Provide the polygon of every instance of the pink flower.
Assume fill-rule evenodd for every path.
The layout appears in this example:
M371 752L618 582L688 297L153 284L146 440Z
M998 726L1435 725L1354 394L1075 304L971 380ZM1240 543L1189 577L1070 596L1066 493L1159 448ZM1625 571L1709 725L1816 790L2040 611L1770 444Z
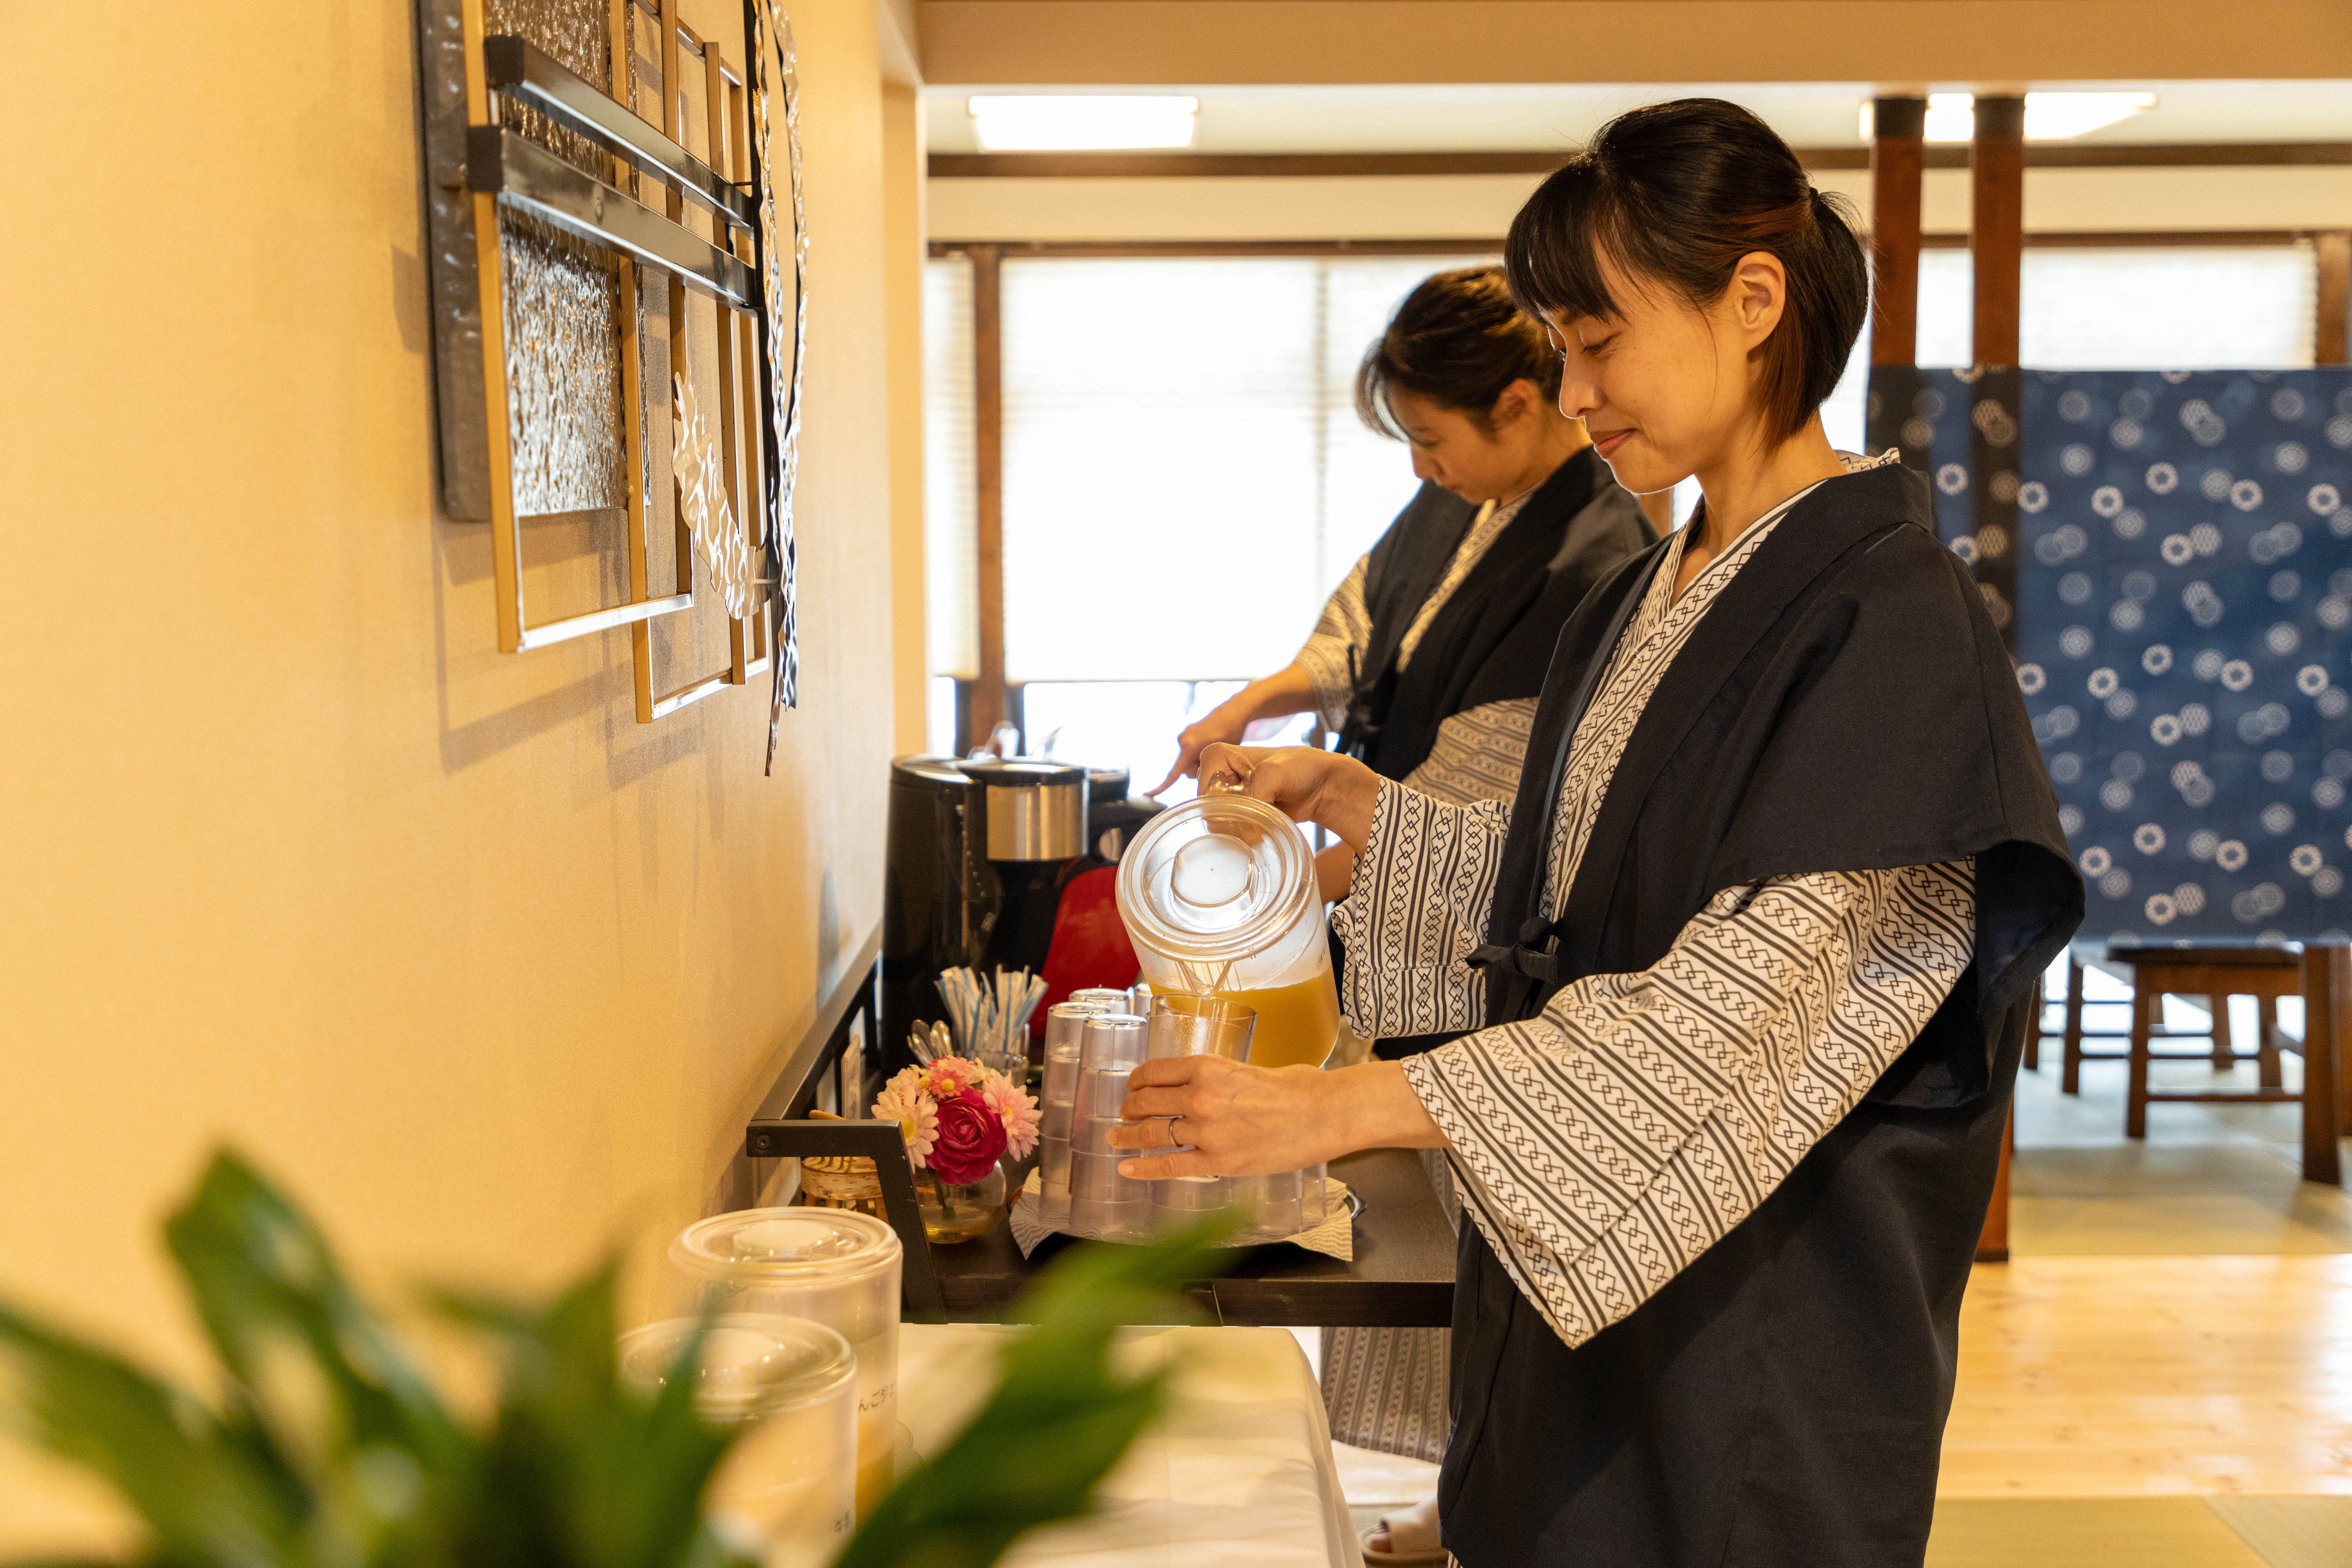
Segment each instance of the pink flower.
M937 1142L930 1150L928 1164L942 1181L960 1185L980 1182L992 1170L1008 1145L1004 1121L978 1089L966 1089L940 1102L937 1114Z
M911 1165L922 1169L936 1142L939 1109L932 1099L921 1092L918 1069L909 1068L895 1076L874 1102L871 1114L877 1120L898 1122Z
M987 1070L976 1062L957 1057L942 1057L920 1069L905 1069L919 1071L922 1091L943 1102L967 1089L977 1087L984 1080Z
M1039 1107L1036 1100L1013 1085L1004 1074L991 1071L981 1090L990 1108L997 1113L1004 1130L1008 1152L1016 1161L1025 1157L1035 1144L1039 1123Z

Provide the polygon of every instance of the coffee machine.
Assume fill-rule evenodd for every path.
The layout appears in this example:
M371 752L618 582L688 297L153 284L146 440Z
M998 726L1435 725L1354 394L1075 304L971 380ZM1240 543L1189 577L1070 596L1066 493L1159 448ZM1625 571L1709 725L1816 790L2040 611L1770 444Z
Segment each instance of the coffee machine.
M1087 855L1087 770L1053 762L915 755L898 759L891 766L885 877L880 1062L886 1074L914 1061L905 1044L910 1028L945 1016L936 984L941 970L961 966L991 975L997 967L1042 971L1051 942L1061 890Z
M1040 759L912 755L892 763L887 816L879 1063L886 1075L913 1062L906 1042L910 1028L945 1017L936 984L941 970L961 965L991 976L999 966L1047 975L1049 956L1089 970L1081 984L1126 984L1115 971L1133 963L1109 899L1108 877L1079 880L1113 864L1139 826L1161 808L1155 802L1128 798L1129 774ZM1117 942L1118 953L1103 954L1105 942Z

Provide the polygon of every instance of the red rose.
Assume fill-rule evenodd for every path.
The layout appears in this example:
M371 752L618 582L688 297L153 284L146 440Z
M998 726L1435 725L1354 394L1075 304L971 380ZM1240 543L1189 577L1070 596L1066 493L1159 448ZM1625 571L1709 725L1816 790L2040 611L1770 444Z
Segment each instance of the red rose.
M936 1141L926 1163L942 1181L958 1185L970 1184L984 1179L1004 1152L1007 1141L1001 1119L977 1089L966 1089L953 1097L939 1101Z

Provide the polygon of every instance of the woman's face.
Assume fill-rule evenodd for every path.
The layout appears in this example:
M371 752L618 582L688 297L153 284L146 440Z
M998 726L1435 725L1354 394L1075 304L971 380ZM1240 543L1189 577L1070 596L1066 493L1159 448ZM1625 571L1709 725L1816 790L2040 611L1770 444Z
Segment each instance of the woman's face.
M1777 258L1760 251L1741 259L1723 296L1699 309L1664 285L1629 277L1603 256L1602 273L1622 315L1606 320L1546 311L1545 323L1564 356L1559 411L1582 421L1596 448L1623 487L1638 495L1664 490L1759 443L1757 352L1780 318L1786 277Z
M1523 488L1545 418L1542 394L1532 383L1523 379L1513 382L1497 399L1484 429L1471 415L1402 388L1390 387L1385 396L1391 414L1408 437L1415 475L1475 503L1508 499Z

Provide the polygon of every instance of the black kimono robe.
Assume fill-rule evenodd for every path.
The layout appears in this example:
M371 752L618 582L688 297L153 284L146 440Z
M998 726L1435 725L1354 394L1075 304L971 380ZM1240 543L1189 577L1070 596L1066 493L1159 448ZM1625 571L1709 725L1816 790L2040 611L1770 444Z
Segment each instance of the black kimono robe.
M1444 721L1485 704L1535 699L1559 629L1595 584L1657 537L1637 505L1589 447L1570 458L1532 494L1441 605L1402 668L1399 668L1405 634L1443 581L1478 510L1430 483L1404 509L1368 555L1363 592L1372 625L1341 731L1341 746L1387 778L1404 779L1428 757Z
M1464 1226L1454 1331L1454 1426L1439 1495L1446 1544L1470 1568L1589 1563L1614 1568L1916 1563L1925 1551L1961 1297L1990 1193L2021 1034L2005 1026L2081 918L2080 892L2007 656L1958 562L1937 544L1922 481L1897 466L1832 479L1775 521L1683 635L1630 723L1581 834L1571 881L1549 909L1540 902L1570 741L1672 541L1621 567L1580 609L1564 631L1539 709L1482 943L1470 956L1486 973L1489 1024L1504 1026L1409 1063L1407 1070L1442 1126L1462 1141L1492 1135L1474 1125L1481 1087L1504 1088L1515 1021L1538 1018L1556 990L1605 986L1664 963L1694 930L1745 897L1743 891L1799 879L1879 880L1950 867L1942 893L1973 875L1973 916L1939 1002L1920 1004L1916 1032L1766 1191L1716 1194L1616 1173L1644 1195L1597 1244L1603 1287L1633 1282L1569 1333L1577 1290L1607 1299L1553 1269L1543 1306L1522 1289L1530 1259L1508 1267L1486 1232L1498 1216ZM1604 1079L1628 1124L1674 1126L1675 1086L1643 1078L1640 1029L1661 1026L1648 998L1631 1004L1635 1049L1586 1068L1571 1058L1544 1068ZM1743 1216L1668 1271L1658 1252L1705 1230L1685 1210L1717 1200ZM1529 1147L1529 1169L1568 1170L1592 1146ZM1742 983L1719 966L1701 977L1736 1003ZM1424 880L1443 880L1442 845L1419 857ZM1507 1136L1543 1145L1549 1130L1512 1124ZM1768 924L1758 964L1779 963Z

